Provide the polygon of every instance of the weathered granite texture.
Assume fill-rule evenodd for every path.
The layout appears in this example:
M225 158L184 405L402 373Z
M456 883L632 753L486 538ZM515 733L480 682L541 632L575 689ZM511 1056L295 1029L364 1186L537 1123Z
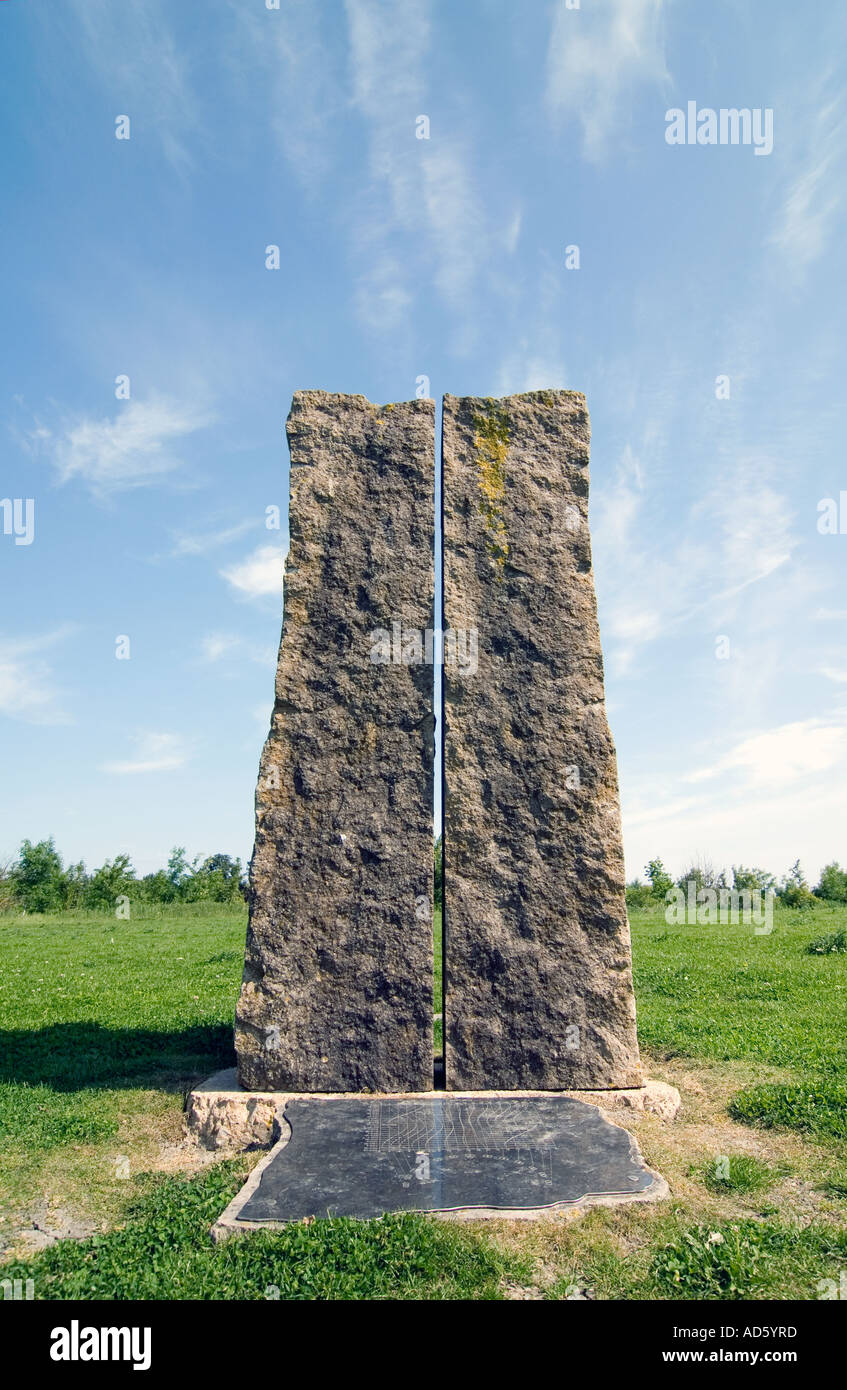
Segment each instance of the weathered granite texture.
M271 730L262 755L256 801L256 841L251 867L251 903L243 984L235 1020L239 1083L247 1089L345 1092L349 1090L416 1091L432 1086L432 806L433 752L432 665L400 659L397 643L374 662L375 629L425 630L433 626L433 564L434 404L423 399L379 408L362 397L303 390L294 396L287 429L291 458L290 550L286 567L284 617Z
M443 422L444 628L478 629L478 670L472 677L444 669L445 776L446 1076L449 1089L562 1089L635 1087L642 1082L636 1036L615 753L605 713L602 663L588 527L589 420L581 393L551 390L497 400L445 396Z

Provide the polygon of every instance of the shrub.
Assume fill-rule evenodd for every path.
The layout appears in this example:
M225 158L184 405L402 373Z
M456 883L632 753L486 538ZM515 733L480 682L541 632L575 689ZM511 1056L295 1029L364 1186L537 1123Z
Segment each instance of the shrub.
M628 908L632 910L642 910L651 906L656 901L651 885L642 883L637 879L626 885L626 903Z
M837 902L847 902L847 873L836 861L825 867L822 871L820 881L814 890L815 896L827 900Z
M85 907L110 909L114 908L117 898L122 895L129 896L136 885L137 881L128 855L120 854L112 862L108 860L94 872L84 885L82 897L82 903Z
M8 864L0 864L0 912L10 911L14 906L14 886L11 874L11 866Z
M822 955L834 953L847 953L847 930L842 929L837 932L822 936L809 943L805 949L808 954Z

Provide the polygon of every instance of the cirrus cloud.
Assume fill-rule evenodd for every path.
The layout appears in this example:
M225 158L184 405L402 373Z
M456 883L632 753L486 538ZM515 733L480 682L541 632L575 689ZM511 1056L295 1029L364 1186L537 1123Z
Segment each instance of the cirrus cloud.
M134 758L109 762L102 765L100 770L109 774L120 775L174 771L183 766L187 760L187 752L182 739L178 734L147 732L136 736L135 741L137 748Z
M181 468L183 461L173 450L174 443L211 423L212 415L201 407L154 396L146 401L130 401L113 419L85 417L71 425L53 443L53 458L61 483L80 477L95 493L103 494L148 485Z

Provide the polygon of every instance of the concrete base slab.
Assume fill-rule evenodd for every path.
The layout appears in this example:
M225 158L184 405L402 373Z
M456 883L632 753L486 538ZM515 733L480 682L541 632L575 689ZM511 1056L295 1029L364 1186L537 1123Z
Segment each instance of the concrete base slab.
M283 1112L288 1102L297 1099L350 1099L349 1094L262 1092L245 1091L239 1086L235 1067L216 1073L192 1090L186 1102L184 1122L187 1135L204 1149L233 1151L269 1147L277 1142L283 1132ZM673 1122L682 1107L677 1088L658 1081L647 1081L643 1087L618 1090L554 1092L540 1091L433 1092L424 1094L461 1097L478 1096L500 1099L562 1095L612 1111L655 1114L664 1121ZM408 1099L421 1098L421 1093L409 1093Z
M491 1097L487 1092L462 1096L441 1092L422 1097L298 1097L285 1105L285 1131L213 1228L216 1240L238 1231L278 1227L300 1220L340 1215L366 1220L390 1212L416 1212L446 1217L531 1219L595 1205L660 1200L668 1195L667 1183L644 1163L634 1138L595 1106L561 1095Z

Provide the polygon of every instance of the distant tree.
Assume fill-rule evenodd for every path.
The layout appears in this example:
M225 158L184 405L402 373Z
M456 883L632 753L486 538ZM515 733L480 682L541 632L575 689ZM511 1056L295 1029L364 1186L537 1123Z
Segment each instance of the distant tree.
M231 902L239 899L242 895L243 868L240 860L219 852L200 863L199 858L194 861L190 878L184 884L183 892L187 901L210 900L220 902Z
M434 844L434 902L436 907L443 908L443 848L442 835L439 835Z
M34 844L28 840L23 841L17 862L12 869L11 875L16 903L26 911L39 913L58 910L64 906L65 886L62 862L52 838Z
M650 861L644 870L651 886L651 893L653 898L660 901L665 901L667 892L674 887L673 880L665 870L661 859L657 858Z
M717 871L709 860L693 862L677 881L677 885L685 892L690 881L694 883L697 891L711 888L717 890L727 887L725 871Z
M783 879L778 892L778 897L784 906L795 908L806 908L814 905L815 899L809 888L798 859L793 865L790 871Z
M840 902L847 902L847 873L836 861L822 869L820 880L814 891L815 896L829 901Z
M775 876L766 871L756 868L748 868L741 865L737 866L732 865L732 888L739 892L746 890L757 890L763 893L776 890L777 882Z
M14 902L14 886L12 878L12 865L8 863L0 863L0 912L13 910Z
M136 891L139 898L145 902L162 904L175 902L177 895L177 890L165 870L160 870L144 876L140 881Z
M0 912L18 909L33 912L55 911L65 908L112 909L120 896L127 895L135 901L160 904L204 900L239 903L247 896L247 876L239 858L221 852L204 858L199 855L190 863L185 847L173 847L165 867L138 880L128 854L119 854L88 875L82 862L64 867L52 838L36 843L24 840L17 860L11 865L0 865Z
M70 910L84 906L88 880L84 863L80 861L67 867L64 872L63 905Z
M166 872L168 880L178 895L192 874L192 867L188 861L185 847L173 847L168 860Z
M240 859L232 857L223 853L218 853L207 858L203 864L203 871L209 874L214 873L220 873L224 879L228 881L232 879L240 880L243 871Z
M85 907L113 909L117 898L124 895L129 896L137 881L129 856L124 853L115 857L113 862L108 860L91 875L85 887L84 899Z

